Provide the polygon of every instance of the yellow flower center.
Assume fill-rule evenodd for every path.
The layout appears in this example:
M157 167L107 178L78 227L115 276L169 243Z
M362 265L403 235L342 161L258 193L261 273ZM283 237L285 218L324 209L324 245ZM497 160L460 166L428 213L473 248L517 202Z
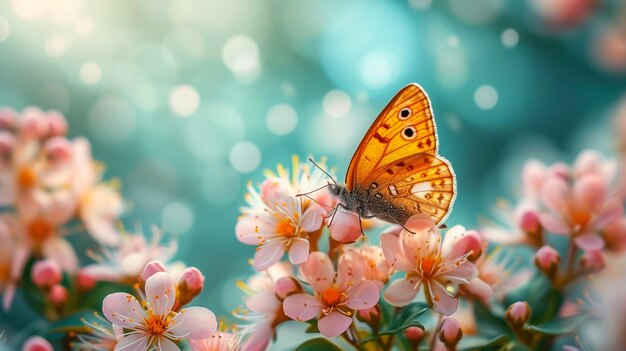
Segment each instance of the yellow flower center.
M25 189L33 187L36 183L36 174L32 167L25 167L20 170L20 171L18 175L18 184L20 188Z
M168 318L164 316L159 315L155 315L150 313L149 317L144 320L145 329L149 334L154 335L160 335L167 331L169 324Z
M276 232L280 235L286 237L293 237L295 233L295 227L289 219L282 219L278 224L276 228Z
M45 220L41 219L36 219L32 221L28 227L28 232L31 239L35 242L40 243L44 241L52 235L53 229Z
M591 218L591 214L587 212L581 211L575 211L572 215L572 221L574 225L579 225L582 229L588 223Z
M420 259L418 263L424 278L428 278L432 276L435 272L440 260L440 256L428 256Z
M337 287L333 286L328 288L321 294L321 298L323 302L326 306L335 306L341 302L342 298L342 293Z

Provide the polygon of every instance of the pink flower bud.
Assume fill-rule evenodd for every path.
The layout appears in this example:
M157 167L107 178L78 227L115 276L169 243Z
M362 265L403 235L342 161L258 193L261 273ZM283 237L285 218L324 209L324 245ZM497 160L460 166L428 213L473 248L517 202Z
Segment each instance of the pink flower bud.
M66 135L68 128L67 122L65 118L64 118L62 114L56 111L49 111L48 116L49 132L51 136L59 136Z
M605 242L607 249L615 251L620 252L626 251L626 218L620 218L607 226L603 234L603 238Z
M534 211L530 210L531 211L525 211L521 216L519 223L520 228L526 232L531 233L535 233L539 231L540 227L540 223L538 214Z
M418 327L413 326L408 328L404 329L404 334L407 339L414 342L418 342L422 340L423 339L425 335L425 331L422 329Z
M35 285L41 288L46 287L50 287L57 284L61 282L62 278L62 271L59 265L56 261L52 260L42 260L36 262L33 266L31 273L31 279Z
M5 131L1 131L3 132L0 132L0 155L4 155L9 154L11 153L15 144L15 138L13 134L9 132Z
M67 301L68 297L68 291L64 286L60 285L53 285L48 294L48 297L51 302L56 305L62 305Z
M360 220L359 216L351 212L338 211L329 227L330 232L333 239L342 243L352 243L361 237L362 233Z
M78 271L78 272L76 277L78 286L82 289L85 290L90 290L96 285L97 281L90 275L86 272L82 270Z
M158 272L166 272L167 270L165 266L159 261L151 261L146 264L140 276L143 281L146 281L149 277Z
M31 107L25 109L22 113L21 126L23 135L24 135L30 138L38 138L45 137L48 132L48 124L46 119L45 119L43 111L37 108Z
M559 254L555 249L547 245L540 248L537 252L535 256L535 263L539 269L540 269L550 277L553 277L560 262L561 258Z
M54 161L68 160L72 154L72 147L70 142L64 137L57 136L50 139L45 143L45 149L50 158Z
M454 318L450 317L443 320L440 325L438 335L439 340L449 349L454 349L463 336L463 332L462 331L459 322Z
M380 320L380 314L379 310L377 306L376 306L366 309L358 310L357 315L358 319L369 324L373 323L377 325Z
M22 351L54 351L53 347L52 346L47 340L42 337L38 336L32 336L25 342L22 348Z
M198 291L198 294L202 290L204 283L205 278L201 272L197 268L193 267L187 267L183 272L179 279L178 285L185 284L189 291Z
M13 110L9 108L1 108L0 111L0 129L12 129L16 126L17 118L17 113Z
M509 306L505 314L505 318L509 324L515 328L519 328L525 325L529 320L531 315L531 311L530 307L526 301L518 301Z
M275 284L275 291L279 298L284 300L287 296L293 293L302 291L302 289L298 282L294 278L287 276L286 277L282 277L277 280Z
M584 272L588 274L596 273L602 271L605 267L605 260L601 250L587 250L581 258L581 265Z

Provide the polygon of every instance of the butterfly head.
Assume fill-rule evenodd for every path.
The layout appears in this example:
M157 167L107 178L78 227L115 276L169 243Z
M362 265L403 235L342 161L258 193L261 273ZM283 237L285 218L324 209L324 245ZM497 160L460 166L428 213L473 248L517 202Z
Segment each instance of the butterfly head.
M330 183L329 181L328 185L327 185L329 190L333 196L341 198L342 194L343 194L348 191L346 189L343 185L335 183Z

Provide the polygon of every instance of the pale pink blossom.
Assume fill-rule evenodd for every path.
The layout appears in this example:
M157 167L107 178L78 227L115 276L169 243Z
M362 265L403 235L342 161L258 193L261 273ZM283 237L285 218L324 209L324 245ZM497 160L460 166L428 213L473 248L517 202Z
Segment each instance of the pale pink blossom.
M124 332L122 327L114 325L97 313L94 313L95 320L92 319L88 320L84 318L81 319L86 328L86 333L77 334L76 339L71 345L74 350L86 350L109 351L114 351L117 343L120 340L124 337Z
M261 195L249 184L247 198L249 207L242 209L243 216L239 218L236 228L237 239L243 243L258 246L254 259L254 268L258 271L265 270L280 260L284 254L288 251L290 263L300 264L306 261L309 254L310 247L309 236L313 233L321 230L326 212L322 207L311 201L305 201L305 197L298 197L279 179L271 178L266 180L261 187L265 195Z
M38 336L33 336L28 338L22 347L22 351L54 351L54 349L50 343L45 338Z
M405 226L409 230L403 229L398 236L389 233L381 234L381 244L385 257L392 267L400 271L406 272L406 276L392 282L387 288L384 293L385 300L395 306L404 306L412 302L423 285L426 299L435 312L441 313L449 316L457 309L457 297L448 290L448 286L457 286L470 283L468 282L478 274L475 264L470 261L470 257L474 255L478 256L482 250L480 238L475 232L467 231L461 226L456 226L449 229L442 242L441 233L431 218L425 215L415 215L408 220Z
M325 253L316 251L310 254L309 258L301 267L301 273L303 277L313 288L314 296L304 293L300 293L288 296L283 305L285 314L294 320L305 321L318 317L318 328L323 335L330 338L338 336L344 332L353 322L354 311L370 308L378 303L379 297L379 291L375 283L365 279L362 265L356 264L351 260L344 259L342 255L339 259L337 274L330 259Z
M39 287L50 287L57 284L61 282L62 278L62 272L61 268L57 262L52 260L40 260L35 263L32 268L31 274L31 278L34 284Z
M126 282L124 283L134 284L140 276L147 264L152 261L159 261L165 263L170 271L173 267L168 263L177 251L177 242L171 238L164 240L162 232L156 227L152 227L152 236L149 241L140 229L136 234L122 232L120 245L115 247L101 247L101 252L88 252L89 256L96 261L96 263L88 265L81 269L81 274L92 278L99 281Z
M172 309L176 301L176 288L174 278L168 272L158 272L147 279L145 286L145 298L140 302L132 295L125 293L116 293L108 295L103 302L103 314L112 324L123 328L126 332L116 345L116 350L128 349L137 350L146 350L154 348L160 351L176 351L181 349L173 342L183 339L193 340L206 339L216 332L217 326L215 315L207 309L202 307L193 307L185 308L177 312Z
M229 333L218 331L209 337L204 339L196 340L190 340L191 351L229 351L238 350L238 340L236 335Z
M247 310L238 310L234 312L235 316L247 323L241 326L241 335L245 338L240 349L244 351L261 351L266 349L274 336L276 327L281 323L287 320L283 312L283 302L288 295L302 291L301 287L292 275L292 267L285 262L279 262L267 270L253 275L246 284L240 281L239 286L248 296L244 299Z
M387 282L392 272L391 266L385 258L382 248L374 245L363 245L357 248L348 248L344 254L348 258L352 258L356 260L361 260L363 265L364 278L373 281L381 291L383 287Z

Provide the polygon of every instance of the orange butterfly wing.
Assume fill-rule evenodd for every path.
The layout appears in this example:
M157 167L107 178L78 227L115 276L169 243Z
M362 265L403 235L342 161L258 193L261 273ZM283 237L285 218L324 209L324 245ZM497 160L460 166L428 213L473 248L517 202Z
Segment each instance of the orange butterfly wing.
M456 183L454 173L448 161L437 156L438 140L435 123L430 101L424 90L414 82L399 91L377 118L368 131L359 145L350 163L346 177L346 187L350 192L357 188L370 188L373 182L382 189L381 193L392 205L403 208L412 213L428 213L439 222L443 220L449 212L456 195ZM390 186L397 190L389 190Z

